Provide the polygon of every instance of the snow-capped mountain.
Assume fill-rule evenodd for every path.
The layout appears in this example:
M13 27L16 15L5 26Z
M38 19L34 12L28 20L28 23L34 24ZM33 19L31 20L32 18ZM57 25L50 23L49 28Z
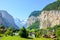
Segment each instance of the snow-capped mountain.
M15 18L15 22L18 27L20 28L24 26L25 28L26 20L20 20L19 18Z

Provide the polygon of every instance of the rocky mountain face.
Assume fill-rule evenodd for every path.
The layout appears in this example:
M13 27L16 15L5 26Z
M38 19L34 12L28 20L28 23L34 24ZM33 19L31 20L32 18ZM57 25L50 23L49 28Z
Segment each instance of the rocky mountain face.
M39 25L40 29L44 29L48 27L54 27L55 25L59 25L60 23L60 11L58 10L52 10L50 11L42 11L40 15L36 17L31 16L28 21L28 25L26 26L29 26L33 24L33 22L34 24L37 19L38 19L40 23L40 27Z
M36 17L32 16L29 18L28 17L27 26L28 27L34 23L36 23L34 22L38 19Z
M59 25L60 23L60 11L58 10L53 10L49 11L45 11L41 12L41 14L42 15L38 16L38 18L40 21L40 28L41 28L54 27L55 25Z
M28 19L26 25L27 23L27 27L31 26L31 25L37 21L37 15L38 17L40 15L40 11L33 11L30 15Z
M13 19L15 20L15 24L20 28L24 27L22 26L26 27L26 20L21 20L18 18Z
M9 14L7 14L9 13L3 10L0 10L0 24L4 25L6 27L12 26L13 27L17 29L18 29L18 28L14 21L13 17Z
M35 23L35 22L38 18L39 23L40 21L40 26L38 27L43 28L52 27L56 25L59 25L60 23L60 10L59 12L60 8L60 1L56 1L54 2L49 4L43 8L44 9L39 12L34 13L36 12L32 12L28 19L27 23L29 24L26 26L30 27L29 26L31 27L32 24ZM32 19L33 19L33 20L32 21Z

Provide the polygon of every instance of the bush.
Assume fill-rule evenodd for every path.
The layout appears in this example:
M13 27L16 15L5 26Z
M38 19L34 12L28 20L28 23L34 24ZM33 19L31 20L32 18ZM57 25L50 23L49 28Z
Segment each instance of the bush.
M13 32L9 29L7 29L6 33L5 31L5 36L9 36L7 35L13 36Z
M0 37L3 37L4 35L5 34L0 34Z
M56 31L56 36L60 37L60 28L57 28Z
M28 33L26 29L23 27L24 28L20 29L19 34L21 37L26 38L28 37Z
M39 30L35 30L35 35L36 37L40 37L40 30L38 29Z
M4 34L5 33L6 29L3 25L0 25L0 34Z
M47 33L47 31L43 29L39 29L35 31L35 36L37 37L41 37L42 35L46 35Z

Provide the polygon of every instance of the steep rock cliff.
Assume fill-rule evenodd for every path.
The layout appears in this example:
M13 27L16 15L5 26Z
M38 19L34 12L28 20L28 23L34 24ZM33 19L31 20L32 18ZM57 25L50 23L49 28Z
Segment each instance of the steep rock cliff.
M14 21L13 17L9 14L7 14L9 13L3 10L0 10L0 24L4 25L6 27L12 26L13 27L17 29L18 29L18 28Z
M35 17L35 19L38 19L40 23L40 26L39 26L40 28L46 28L50 26L50 27L53 27L54 25L57 25L60 24L60 11L59 10L60 10L60 1L55 1L55 2L51 3L44 7L43 10L40 11L40 12L35 13L34 12L30 14L29 18L28 19L31 20L30 17L33 16ZM28 21L28 23L31 23L31 25L36 22L34 20L32 20L34 22ZM37 14L38 14L38 15ZM36 15L37 15L37 16ZM57 19L58 19L58 20Z
M38 18L40 21L40 28L41 28L54 27L55 25L59 25L60 23L60 11L58 10L53 10L49 11L45 11L41 12L41 14L42 15L38 16Z
M34 22L35 24L35 22L37 18L33 16L32 15L29 19L28 17L27 26L27 27L31 26Z

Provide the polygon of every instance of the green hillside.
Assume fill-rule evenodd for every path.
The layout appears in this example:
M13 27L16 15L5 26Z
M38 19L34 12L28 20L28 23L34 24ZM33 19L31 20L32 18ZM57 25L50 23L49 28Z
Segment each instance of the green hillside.
M34 16L36 17L39 16L43 10L55 10L60 10L60 0L59 0L57 1L56 1L47 5L47 6L43 8L44 9L40 11L33 11L30 15L29 17Z
M27 28L31 30L32 29L39 29L39 23L40 25L39 21L37 21L30 26Z
M56 1L47 5L47 6L42 9L44 10L39 11L35 11L31 13L29 17L34 16L36 17L40 15L42 11L46 10L50 11L48 10L60 10L60 0L59 0L57 1ZM39 22L38 22L33 24L28 28L31 29L35 29L40 27L36 25L39 25Z
M45 10L60 10L60 1L57 1L49 4L44 8L42 9Z
M33 16L36 17L40 15L41 11L33 11L30 15L29 17Z

